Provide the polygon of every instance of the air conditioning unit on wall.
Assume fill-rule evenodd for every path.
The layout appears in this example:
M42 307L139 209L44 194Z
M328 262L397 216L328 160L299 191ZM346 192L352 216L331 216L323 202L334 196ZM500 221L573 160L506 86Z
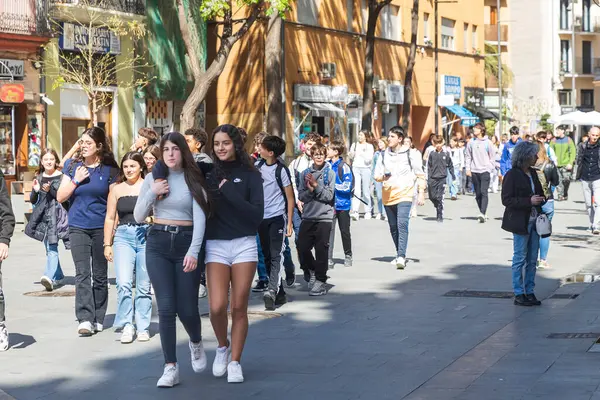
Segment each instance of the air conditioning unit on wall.
M382 103L386 103L387 101L387 86L388 82L385 80L379 80L376 87L375 92L375 98L377 102Z
M321 75L322 79L332 79L336 78L336 75L337 67L335 63L323 63L322 66L321 71Z

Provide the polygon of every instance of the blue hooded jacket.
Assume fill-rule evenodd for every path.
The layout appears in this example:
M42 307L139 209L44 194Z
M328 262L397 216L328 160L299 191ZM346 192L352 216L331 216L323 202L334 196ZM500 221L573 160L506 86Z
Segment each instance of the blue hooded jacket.
M507 141L504 146L500 161L500 167L501 175L504 176L512 167L512 163L511 159L514 148L518 143L522 142L522 138L518 138L517 142L513 144L512 140Z
M336 162L331 164L331 168L335 173L336 178L335 185L335 211L348 211L351 209L352 197L352 174L350 166L345 162L343 166L343 180L341 180L338 171L342 158L339 158Z

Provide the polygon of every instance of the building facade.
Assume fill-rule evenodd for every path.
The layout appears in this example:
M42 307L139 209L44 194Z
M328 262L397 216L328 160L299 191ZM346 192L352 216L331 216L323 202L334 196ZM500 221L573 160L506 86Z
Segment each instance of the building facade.
M334 138L343 138L347 143L356 139L362 116L363 79L365 58L365 36L368 14L366 0L301 0L294 3L284 22L282 31L284 70L283 96L285 103L285 130L288 143L297 143L300 134L313 131ZM206 121L208 130L226 122L244 126L251 134L264 129L266 112L265 25L257 23L235 48L228 61L224 72L209 94L206 104ZM484 79L484 63L481 55L484 41L483 0L460 0L455 3L440 3L438 24L439 58L439 94L449 97L457 107L464 103L466 94L476 91L483 97ZM410 45L412 0L394 0L383 9L378 22L374 64L375 78L374 86L375 100L373 130L377 136L401 122L404 80ZM414 96L411 117L411 134L417 144L425 142L431 132L435 131L435 87L434 42L435 22L432 2L424 0L420 2L419 19L418 49L413 81ZM440 123L457 121L453 129L461 129L461 120L442 106L440 110ZM217 39L209 34L208 43L209 61L215 56Z
M90 31L84 26L92 21L107 21L114 17L126 22L144 20L145 0L129 0L125 2L117 0L88 0L86 4L76 0L50 0L52 20L61 27L55 27L56 37L52 39L58 46L48 47L54 49L45 52L46 65L60 64L59 53L76 54L92 40L97 46L97 53L110 54L117 65L125 57L132 57L134 44L130 37L117 35L104 26L97 25ZM48 106L48 146L55 149L61 155L65 154L73 145L84 130L92 125L92 118L88 96L81 86L73 82L56 83L57 76L47 76L47 96L52 104ZM135 89L119 87L119 82L134 82L134 71L116 67L110 74L114 74L113 83L99 89L108 93L111 102L98 113L98 126L102 127L107 133L116 157L122 156L132 144L135 117L134 105Z
M0 0L0 171L5 175L8 182L22 179L23 174L39 166L40 148L45 130L45 112L41 98L39 65L32 61L38 57L41 46L48 42L50 35L46 17L48 3L44 0L22 2L7 0Z

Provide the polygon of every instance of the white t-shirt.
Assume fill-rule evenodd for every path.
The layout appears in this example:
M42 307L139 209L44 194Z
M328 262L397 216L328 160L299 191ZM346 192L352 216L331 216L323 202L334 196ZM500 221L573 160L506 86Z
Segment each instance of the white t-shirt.
M374 154L374 147L370 143L364 142L366 143L354 143L351 147L350 151L350 155L352 159L352 166L356 168L367 168L371 166L373 160Z
M263 179L264 205L264 219L272 218L278 216L286 214L287 208L286 200L277 182L276 176L277 164L269 166L265 163L259 168ZM290 176L287 174L285 169L281 169L281 180L284 188L291 185Z

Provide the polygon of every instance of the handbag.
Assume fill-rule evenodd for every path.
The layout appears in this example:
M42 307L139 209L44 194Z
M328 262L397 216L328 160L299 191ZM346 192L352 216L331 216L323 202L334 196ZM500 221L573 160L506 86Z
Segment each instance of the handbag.
M536 230L538 234L541 238L546 238L552 235L552 225L550 220L546 214L542 213L541 213L537 216L536 221Z

